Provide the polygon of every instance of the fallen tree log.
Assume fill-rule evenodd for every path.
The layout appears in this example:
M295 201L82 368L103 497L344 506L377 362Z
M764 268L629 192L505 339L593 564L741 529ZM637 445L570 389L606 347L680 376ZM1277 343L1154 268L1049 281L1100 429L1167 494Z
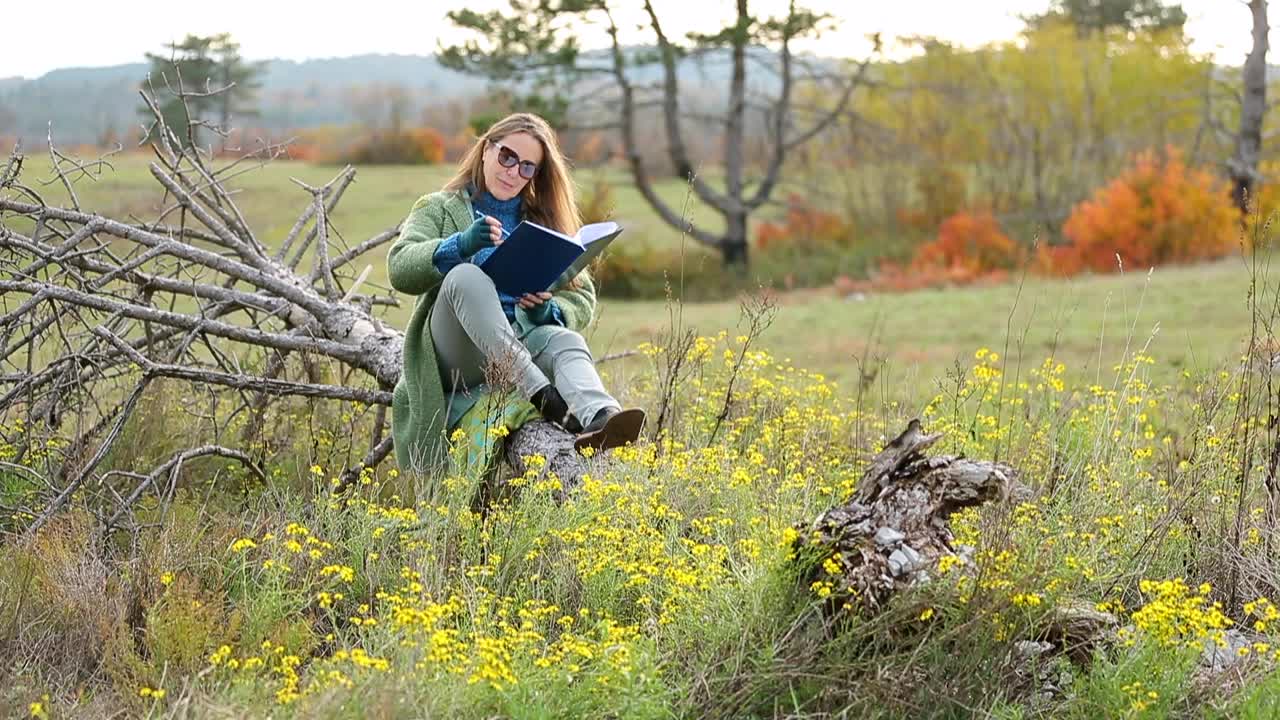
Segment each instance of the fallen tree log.
M31 509L26 533L34 533L84 487L104 485L96 466L108 455L143 391L157 377L186 383L232 403L223 430L238 416L248 416L247 428L254 429L271 399L295 396L387 406L400 373L404 334L381 321L380 313L400 300L367 281L373 252L382 250L399 235L397 225L350 246L330 224L332 213L357 173L349 166L320 188L295 181L303 192L302 211L287 234L264 244L236 206L232 179L279 156L284 146L263 146L225 162L184 140L168 128L153 96L142 92L154 115L151 172L168 202L153 219L114 219L82 208L74 188L77 180L94 179L111 163L109 155L89 163L69 158L49 142L52 176L43 185L61 184L71 206L50 205L22 175L24 156L16 147L0 172L0 427L23 421L16 462L50 439L69 439L60 454L44 468L48 493ZM542 453L566 482L572 484L581 464L563 452L573 438L556 426L536 421L510 435L508 456L521 472L519 453ZM393 448L380 412L362 460L342 472L339 487L346 488L366 470L383 463ZM107 525L127 522L139 493L108 490L96 512ZM223 448L222 455L248 463L256 475L261 458ZM326 384L315 375L320 360L342 381ZM267 357L265 372L245 368L247 357ZM154 478L160 470L134 469L133 477Z
M528 424L509 437L504 449L507 462L517 475L524 475L531 465L525 459L534 456L541 457L546 461L533 469L538 470L540 476L553 474L561 481L561 489L553 494L558 501L563 500L568 493L578 486L587 469L587 461L574 447L575 437L552 423L540 421Z

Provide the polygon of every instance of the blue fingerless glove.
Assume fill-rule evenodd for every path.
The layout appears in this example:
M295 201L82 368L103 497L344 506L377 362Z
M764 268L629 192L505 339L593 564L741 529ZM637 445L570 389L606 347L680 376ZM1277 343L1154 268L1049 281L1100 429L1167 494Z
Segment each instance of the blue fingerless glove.
M553 298L544 302L540 305L525 309L525 313L530 322L540 326L555 323L555 302Z
M490 226L484 218L480 218L459 235L458 244L461 255L466 258L487 247L492 245Z

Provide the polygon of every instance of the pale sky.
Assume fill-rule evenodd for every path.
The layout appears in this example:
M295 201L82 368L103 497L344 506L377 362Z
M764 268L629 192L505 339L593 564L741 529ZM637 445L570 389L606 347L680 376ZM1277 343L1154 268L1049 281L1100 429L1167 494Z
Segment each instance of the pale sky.
M56 68L112 65L142 61L145 51L160 52L164 43L191 34L231 33L248 59L280 58L298 60L369 53L431 54L438 38L456 39L457 35L443 13L464 6L478 10L507 4L498 0L369 0L331 5L332 11L321 10L323 3L288 0L215 0L209 3L102 0L7 0L0 12L0 75L35 77ZM1022 27L1018 15L1044 10L1049 0L808 0L806 7L836 15L840 26L806 49L828 55L861 57L866 33L881 31L886 39L906 35L933 35L968 46L1011 37ZM1240 64L1250 45L1251 19L1244 0L1181 0L1189 18L1187 29L1196 51L1213 54L1220 63ZM688 30L709 30L728 17L734 4L726 0L654 0L668 36L681 36ZM755 0L750 7L757 13L784 9L786 0ZM1276 49L1280 33L1273 29L1271 46ZM597 46L608 42L601 32Z

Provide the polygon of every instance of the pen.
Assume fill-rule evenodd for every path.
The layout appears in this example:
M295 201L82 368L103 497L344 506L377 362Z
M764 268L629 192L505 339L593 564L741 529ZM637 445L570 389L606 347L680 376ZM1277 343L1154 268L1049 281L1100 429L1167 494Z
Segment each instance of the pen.
M502 239L506 239L510 234L505 227L500 227L500 232ZM482 219L486 217L484 214L477 210L478 211L473 211L476 219Z

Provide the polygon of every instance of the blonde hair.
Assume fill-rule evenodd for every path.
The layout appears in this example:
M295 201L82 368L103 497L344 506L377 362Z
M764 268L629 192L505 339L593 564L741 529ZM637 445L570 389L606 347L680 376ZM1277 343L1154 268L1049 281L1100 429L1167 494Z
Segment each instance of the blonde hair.
M582 223L567 162L559 146L554 132L546 121L537 115L526 113L514 113L494 123L475 143L461 160L457 173L445 186L445 190L464 192L470 187L474 190L473 199L487 189L484 182L483 153L489 143L522 132L538 140L543 150L543 158L534 177L520 191L524 216L534 222L570 235L578 232Z

